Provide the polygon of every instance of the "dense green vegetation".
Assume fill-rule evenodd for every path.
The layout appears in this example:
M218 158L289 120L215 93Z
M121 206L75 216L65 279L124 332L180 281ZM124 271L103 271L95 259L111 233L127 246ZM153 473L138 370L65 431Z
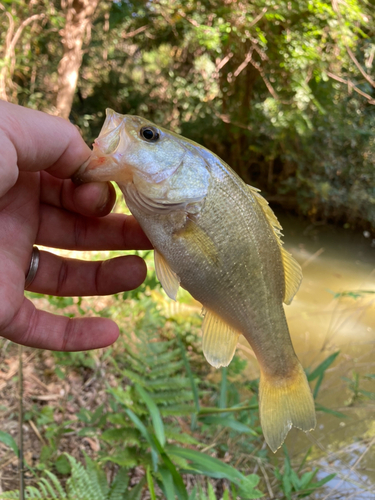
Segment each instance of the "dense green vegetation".
M223 157L243 178L261 188L270 200L316 219L330 220L342 223L375 226L375 172L374 168L375 104L374 71L375 39L374 4L372 0L324 1L255 0L230 2L197 0L120 1L112 2L102 0L99 4L83 39L84 51L70 119L82 128L85 139L90 143L96 137L103 121L104 109L109 106L119 112L143 115L205 145ZM70 13L57 2L46 0L34 2L4 2L0 15L0 40L5 46L1 74L8 86L6 93L9 100L53 112L59 87L58 68L60 77L65 68L60 64L65 48L60 44L66 34ZM6 49L19 27L33 15L38 16L25 26L12 51Z
M115 318L123 333L114 346L99 351L75 353L37 351L28 378L41 389L39 399L24 398L24 422L37 431L25 441L25 454L31 447L38 460L27 462L26 498L82 500L122 500L147 498L147 492L155 499L179 500L254 499L263 497L271 490L287 499L307 497L335 476L312 465L307 461L313 450L308 450L305 458L298 456L292 462L285 446L283 455L276 459L265 445L259 421L258 404L258 379L249 380L245 373L247 362L237 355L227 369L215 370L206 363L201 349L200 326L200 308L187 292L179 291L179 303L172 305L151 273L141 289L106 298L99 304L97 298L60 298L29 293L38 305L51 311L77 316L90 313ZM307 375L317 396L326 371L336 359L338 353L334 353ZM8 385L0 409L14 419L15 386ZM0 442L18 455L18 446L9 432L0 431ZM11 358L15 348L3 345L4 360ZM1 498L20 498L15 490L2 493ZM332 412L336 417L345 418L343 414L326 409L317 403L317 411ZM152 256L143 254L151 268ZM50 402L49 395L64 392ZM301 432L299 438L306 439Z
M266 0L232 1L185 0L123 1L94 0L98 7L75 23L73 9L85 9L88 1L3 0L0 6L0 98L62 116L59 97L63 91L62 77L70 81L66 61L74 41L83 43L71 78L73 103L68 104L69 119L79 127L88 144L98 135L107 106L121 113L140 114L201 143L221 156L247 181L260 188L272 203L309 217L312 221L327 220L350 226L375 227L375 71L375 12L373 0L321 1ZM64 314L110 316L121 325L122 337L111 349L82 353L49 353L26 350L27 371L24 424L30 431L25 440L27 498L44 498L89 499L192 499L278 498L293 499L310 497L332 477L329 465L321 471L313 459L317 447L311 447L304 456L289 456L286 447L275 457L266 449L261 432L257 403L258 380L248 380L245 358L237 355L227 370L215 371L204 360L200 346L200 309L183 290L176 305L167 300L151 271L145 284L134 292L103 299L64 298L32 296L39 307ZM0 498L18 498L16 471L11 468L19 449L16 443L17 396L16 349L3 340L0 351L3 397L0 403L0 448L6 451L0 459L8 491ZM348 408L375 399L367 384L375 375L354 373L345 379L349 393ZM326 371L336 360L337 352L307 372L317 398ZM346 414L316 404L317 411L329 413L342 420ZM335 295L356 299L358 292L339 292ZM359 435L358 443L366 443L366 435ZM115 254L109 253L94 258L108 258ZM152 269L152 255L145 256Z

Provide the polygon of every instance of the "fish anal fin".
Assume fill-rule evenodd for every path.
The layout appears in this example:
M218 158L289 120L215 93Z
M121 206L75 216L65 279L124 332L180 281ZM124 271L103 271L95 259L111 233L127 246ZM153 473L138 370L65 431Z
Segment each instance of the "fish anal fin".
M208 362L216 368L223 366L228 366L234 355L240 333L233 329L218 316L210 310L206 310L202 326L203 339L202 342L203 352Z
M302 366L298 363L294 369L290 377L286 378L271 377L261 372L259 391L259 399L260 417L263 433L266 441L268 445L274 453L281 447L290 429L294 426L306 432L313 430L316 424L315 409L314 401L304 372Z
M172 270L161 253L156 250L154 252L154 257L155 269L156 275L166 293L171 299L176 300L177 293L180 285L180 280L176 273Z
M248 188L251 194L257 201L261 207L274 233L277 242L280 248L284 272L285 286L284 299L284 303L288 305L291 303L294 296L298 291L302 278L302 271L300 266L290 253L283 248L282 235L282 227L268 203L266 199L261 196L258 189L248 185Z

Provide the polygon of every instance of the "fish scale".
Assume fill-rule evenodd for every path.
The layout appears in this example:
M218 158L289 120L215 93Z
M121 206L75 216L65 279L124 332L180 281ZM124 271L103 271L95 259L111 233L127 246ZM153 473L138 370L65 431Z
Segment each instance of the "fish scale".
M279 449L292 425L308 432L315 427L314 403L305 374L294 352L282 303L290 303L299 286L302 276L300 266L284 249L280 237L281 227L271 209L255 188L246 185L230 167L213 153L191 141L139 117L118 114L107 109L107 117L89 160L84 164L75 176L80 182L116 181L123 192L128 207L154 246L156 273L168 295L175 300L180 285L204 306L203 335L203 351L208 361L215 367L228 366L234 354L239 335L243 334L253 349L260 367L259 405L262 428L267 443L273 451Z

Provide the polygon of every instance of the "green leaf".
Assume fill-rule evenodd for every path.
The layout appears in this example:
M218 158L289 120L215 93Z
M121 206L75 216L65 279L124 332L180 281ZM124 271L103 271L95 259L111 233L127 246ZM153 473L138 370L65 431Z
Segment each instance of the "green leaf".
M321 411L326 413L331 414L339 418L348 418L348 416L341 412L327 408L324 406L318 403L315 404L316 411Z
M133 422L134 424L141 433L145 439L149 442L150 445L154 447L154 443L151 436L142 422L139 418L132 410L128 409L125 410L129 417Z
M155 445L166 468L170 473L173 479L173 482L177 492L178 498L181 500L188 500L188 495L182 478L175 466L168 455L159 442L155 436L154 441Z
M12 449L17 456L18 456L19 452L18 447L13 437L8 433L0 430L0 441Z
M232 429L240 433L250 434L254 436L258 437L258 433L252 429L248 426L230 417L225 418L225 417L214 416L212 417L208 417L200 419L206 424L217 425L221 425Z
M321 363L319 365L314 371L310 373L307 377L309 381L312 381L319 377L324 376L324 374L327 369L334 361L339 354L340 352L339 350L328 357Z
M251 474L246 476L239 489L239 493L241 497L248 500L261 498L264 494L256 488L260 480L259 476L255 474Z
M65 455L61 455L55 460L54 464L56 468L57 471L61 474L65 475L70 473L71 471L71 466L69 461Z
M125 500L129 481L129 470L124 467L120 468L110 486L110 489L108 495L108 500Z
M248 485L248 479L236 469L229 465L224 463L220 460L198 451L189 449L185 449L174 446L168 446L167 450L170 455L181 457L191 462L189 470L204 474L210 477L221 479L227 479L241 487L243 485Z
M104 456L101 460L104 462L108 461L116 464L122 467L133 467L139 464L139 454L135 450L130 448L126 448L125 450L119 451L115 454L110 456Z
M165 435L163 422L158 408L148 393L139 385L135 384L136 389L147 406L153 423L154 429L156 436L162 447L164 447L165 443Z
M175 500L175 493L172 476L170 472L167 468L161 467L160 467L159 471L161 478L161 486L167 500Z
M201 407L200 411L199 412L199 416L203 416L211 414L218 414L232 412L236 412L244 410L255 410L259 409L259 405L257 404L253 404L255 405L240 406L236 406L228 408L206 407Z
M207 488L208 496L208 500L216 500L216 496L212 484L208 482Z
M227 367L222 367L221 372L220 396L219 399L219 408L225 408L227 405Z
M146 472L147 481L149 489L151 500L156 500L155 489L153 480L150 468L150 466L148 466Z
M129 492L128 491L126 496L124 496L124 500L139 500L141 499L142 491L144 485L146 481L146 477L143 477L141 481Z
M194 400L195 410L196 413L199 413L200 409L200 405L197 385L194 378L188 359L185 352L185 349L182 342L180 333L177 333L177 338L185 368L188 375ZM196 424L196 416L197 415L193 414L191 422L191 428L195 430Z
M316 482L311 484L311 488L317 489L327 483L335 477L337 476L335 475L337 474L333 473Z
M304 473L300 479L300 489L306 489L317 473L318 471L318 469L314 469L314 470Z

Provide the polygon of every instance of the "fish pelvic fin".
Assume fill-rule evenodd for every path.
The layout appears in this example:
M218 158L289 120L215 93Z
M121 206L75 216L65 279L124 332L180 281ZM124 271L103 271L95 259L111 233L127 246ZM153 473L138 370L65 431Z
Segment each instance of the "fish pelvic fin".
M154 257L155 269L156 275L166 293L171 299L176 300L176 299L180 284L180 280L176 273L172 270L166 261L162 254L155 250L154 253Z
M209 310L204 310L204 318L202 326L203 339L202 340L202 347L205 358L210 364L216 368L228 366L234 355L237 345L240 333L233 329L216 314Z
M302 367L299 362L291 374L288 378L279 378L261 373L259 392L259 398L260 418L265 441L274 453L281 447L290 429L294 426L305 432L313 430L316 424L315 407L311 391L306 376Z

